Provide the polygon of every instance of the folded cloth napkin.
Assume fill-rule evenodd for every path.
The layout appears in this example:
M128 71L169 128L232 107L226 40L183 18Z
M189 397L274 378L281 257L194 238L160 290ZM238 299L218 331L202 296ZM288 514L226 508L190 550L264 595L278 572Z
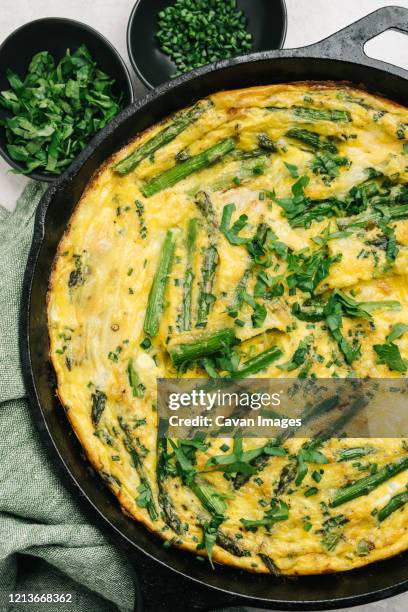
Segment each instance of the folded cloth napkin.
M0 531L0 611L8 612L22 607L7 603L6 591L53 593L75 593L74 604L49 603L43 608L48 611L97 612L133 610L135 594L131 567L124 555L94 526L87 521L71 493L67 491L56 474L31 419L20 367L18 343L18 322L23 274L32 237L36 207L47 186L40 183L30 182L18 201L15 211L10 213L0 206Z

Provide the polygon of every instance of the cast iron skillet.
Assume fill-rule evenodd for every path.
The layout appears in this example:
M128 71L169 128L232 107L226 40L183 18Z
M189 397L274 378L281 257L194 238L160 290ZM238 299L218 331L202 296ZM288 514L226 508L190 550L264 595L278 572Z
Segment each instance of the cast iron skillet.
M93 173L105 159L127 142L131 136L197 99L220 90L272 83L302 80L347 80L367 87L397 101L408 104L408 73L401 69L367 57L363 49L365 41L390 28L408 32L408 10L389 6L375 12L318 44L299 49L262 52L218 63L163 85L126 109L106 128L98 134L65 174L49 188L38 206L33 242L26 269L21 310L21 353L22 365L33 414L55 454L66 478L68 472L76 486L76 493L89 502L88 507L101 526L106 526L116 542L126 546L140 579L141 601L137 606L138 610L204 610L236 604L288 610L327 609L360 604L391 596L408 589L408 553L385 561L346 573L291 579L251 574L218 565L214 572L206 562L196 561L193 555L173 549L165 549L157 538L133 520L122 513L116 500L89 466L55 396L55 379L48 360L46 297L49 276L56 249L75 205Z

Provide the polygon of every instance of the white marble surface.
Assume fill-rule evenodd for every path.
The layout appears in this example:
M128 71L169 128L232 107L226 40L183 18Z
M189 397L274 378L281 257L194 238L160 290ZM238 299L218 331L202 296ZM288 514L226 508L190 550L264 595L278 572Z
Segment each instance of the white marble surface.
M18 26L28 21L42 17L59 16L68 17L88 23L101 32L114 44L128 64L125 33L127 22L134 0L35 0L31 2L27 0L0 0L0 42ZM319 40L325 37L377 8L393 4L392 0L286 0L288 11L288 30L285 46L289 48L306 45ZM408 37L395 32L390 32L368 44L366 50L371 56L408 68ZM16 200L27 179L9 172L5 163L0 159L0 203L12 211ZM408 609L408 595L401 595L387 600L359 607L360 612L403 612ZM135 80L136 93L143 93L144 87ZM408 0L396 0L395 4L408 7Z

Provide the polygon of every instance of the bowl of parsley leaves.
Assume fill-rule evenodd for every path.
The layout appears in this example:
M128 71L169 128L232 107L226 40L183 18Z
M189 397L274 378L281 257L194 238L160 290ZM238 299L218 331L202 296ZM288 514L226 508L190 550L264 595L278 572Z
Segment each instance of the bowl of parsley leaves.
M134 100L134 93L128 69L120 55L107 39L88 25L66 18L46 18L29 22L13 32L3 43L0 48L0 154L16 172L23 173L34 179L51 182L65 171L98 131L105 127L122 109Z

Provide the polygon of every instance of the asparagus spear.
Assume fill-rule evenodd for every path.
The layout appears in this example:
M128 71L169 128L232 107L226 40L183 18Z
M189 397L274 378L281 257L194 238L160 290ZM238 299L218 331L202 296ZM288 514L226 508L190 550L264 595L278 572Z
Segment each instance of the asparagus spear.
M271 557L263 553L260 553L259 556L270 573L275 576L279 576L282 574L281 573L274 562Z
M382 301L374 301L360 302L359 305L360 307L370 313L377 310L384 310L397 311L401 310L401 303L395 300L386 300Z
M378 520L381 522L387 518L394 512L405 505L408 501L408 491L406 491L393 496L390 500L384 507L380 509L377 515Z
M227 507L223 497L208 481L198 475L195 467L187 457L181 447L176 444L173 440L170 440L178 466L180 470L182 479L185 485L189 487L193 493L197 496L205 509L214 517L223 517Z
M297 128L293 128L286 133L286 136L299 141L307 145L315 150L326 150L333 153L337 153L337 147L332 140L315 132L304 129Z
M290 483L294 481L296 477L298 469L298 464L297 459L286 464L281 471L279 480L274 492L276 495L280 495L285 492Z
M113 170L117 173L123 176L131 172L140 164L142 160L152 155L158 150L170 142L175 138L191 124L195 122L205 111L209 109L212 103L208 100L197 103L194 107L175 116L174 120L169 125L117 163L113 166Z
M237 540L228 535L224 532L218 529L216 539L216 544L234 556L239 557L247 557L252 555L249 550L240 547Z
M201 336L192 342L179 344L170 349L170 356L173 364L177 367L186 362L196 360L214 353L227 346L231 346L235 341L235 334L233 329L225 328L209 334Z
M326 440L333 436L342 432L344 427L369 403L369 398L362 393L357 395L355 399L347 409L343 411L341 415L336 419L328 424L323 431L318 434L319 439ZM338 405L337 401L333 406L333 408ZM304 420L302 424L306 424Z
M372 475L357 480L354 484L348 485L338 490L330 503L330 507L336 507L354 499L360 496L368 494L378 486L408 468L408 457L403 457L403 458L391 464L385 466Z
M311 440L303 444L297 455L282 469L279 481L274 492L277 495L284 493L288 486L294 481L296 486L299 486L303 481L308 472L308 468L307 463L328 463L327 458L318 450L322 445L325 439L321 438L312 438Z
M337 220L337 225L340 230L357 227L365 227L372 223L376 224L384 218L388 221L393 221L402 220L408 218L408 206L404 204L387 207L378 208L365 212L353 218L343 218Z
M270 455L262 453L251 461L250 466L253 467L256 472L257 473L261 471L265 468L268 463L270 459ZM235 490L238 490L251 479L251 474L245 474L241 472L237 473L233 480L233 486Z
M194 276L193 269L193 257L197 234L197 219L192 218L189 222L187 232L187 254L186 269L183 287L183 303L180 324L181 331L187 331L191 329L192 323L191 309L192 305L192 293Z
M149 514L150 518L155 522L158 518L158 514L157 509L155 504L151 487L149 482L146 477L140 477L140 484L137 489L140 494L136 499L137 505L142 508L146 508Z
M247 152L240 150L236 150L228 157L242 162L236 167L232 168L209 185L210 191L218 191L237 187L237 185L255 178L265 172L265 168L269 160L269 155L266 154L266 151L261 151L261 155L255 155L255 151Z
M256 149L246 150L238 149L234 151L231 155L232 159L241 161L248 160L255 160L260 157L265 157L266 160L268 158L265 154L265 149L257 148Z
M347 111L335 109L324 109L308 107L294 106L292 108L294 112L295 116L305 120L312 121L327 121L345 123L352 122L351 114Z
M121 417L117 417L120 427L124 433L123 445L130 456L134 467L139 475L140 483L138 490L141 494L136 500L139 506L147 509L150 517L153 521L157 520L158 514L154 499L152 490L148 479L144 470L142 459L139 451L135 444L135 441L131 435L129 426L126 423Z
M355 447L346 449L339 454L339 462L344 462L349 461L363 457L374 452L374 449L371 447Z
M265 109L271 112L289 111L289 110L293 111L295 116L306 121L314 122L319 121L346 122L352 122L351 114L347 111L335 109L325 109L309 107L293 106L289 108L287 107L276 107L270 106Z
M217 221L214 207L212 202L208 194L203 191L201 191L196 194L195 201L196 204L201 213L206 220L208 225L209 233L218 228L218 224Z
M207 320L211 305L212 305L215 299L212 294L212 290L214 281L214 277L219 258L217 248L212 244L205 250L202 271L202 276L198 298L196 327L205 327L207 323Z
M228 308L228 315L232 317L237 317L240 310L243 304L244 300L244 295L246 291L247 284L252 272L252 265L246 269L246 270L241 278L238 283L235 290L234 295L232 302Z
M368 399L360 395L354 400L349 409L345 410L341 416L327 426L318 436L319 440L327 439L336 433L341 432L346 424L350 420L368 403ZM302 420L303 426L326 414L338 405L339 401L338 395L325 399L319 402L312 410L306 408L302 413ZM278 485L275 491L277 495L281 494L288 484L295 479L297 471L297 460L289 463L283 468ZM259 472L263 470L269 461L271 455L263 454L254 459L250 464ZM251 474L238 474L234 479L234 488L239 489L251 479ZM276 440L276 445L282 444L285 440L293 435L296 430L288 428L285 432L280 435Z
M158 265L150 291L147 306L144 323L144 331L151 336L155 336L159 330L160 319L164 308L164 301L165 291L175 249L175 234L174 230L168 230L164 241L162 250Z
M217 516L223 516L226 509L226 504L224 500L213 486L203 478L196 478L187 483L189 487L198 498L206 510L211 514Z
M183 163L176 165L150 180L140 189L145 197L150 197L165 189L174 185L187 177L193 173L201 170L213 164L235 148L235 144L233 139L229 138L220 142L206 150L190 158Z
M219 546L233 555L237 557L252 556L249 550L241 548L237 542L224 532L218 529L218 525L224 520L224 514L227 507L222 495L207 481L203 478L198 476L195 468L186 456L181 448L177 444L170 440L172 446L175 454L176 460L180 469L183 481L199 499L204 507L212 516L214 520L214 542Z
M263 133L259 133L257 137L259 147L265 151L267 151L271 153L277 151L276 145L275 144L268 135L264 131Z
M230 374L231 378L245 378L254 375L260 371L265 369L275 361L281 357L283 353L280 349L274 346L259 354L245 362L240 370L235 371Z
M91 419L94 426L97 426L101 418L106 406L107 396L102 390L96 389L94 393L91 396L92 404L91 415Z
M204 252L204 257L202 269L202 276L200 284L200 289L198 297L196 327L206 327L208 315L215 299L212 293L216 268L219 260L218 251L216 246L218 233L218 224L214 207L210 198L206 192L201 191L196 194L195 202L197 206L207 222L207 229L209 244L208 248Z
M186 531L186 527L178 516L170 496L165 487L165 482L167 475L166 450L167 450L167 438L159 438L157 446L157 480L159 493L158 500L163 512L163 518L166 523L173 531L179 535L183 535Z
M158 500L161 507L163 511L163 517L165 522L173 531L179 535L184 535L186 532L186 525L182 523L177 513L170 497L168 493L161 487L159 491Z
M206 509L217 521L217 526L223 520L226 507L223 497L208 481L198 476L195 468L182 449L170 440L170 442L175 452L176 460L180 469L184 483L189 487L198 498ZM164 512L166 522L177 534L182 535L185 531L185 526L181 524L180 520L168 495L164 495L163 484L166 472L165 451L165 440L160 440L158 450L158 469L157 469L159 489L159 501ZM240 547L236 541L224 532L218 529L216 532L216 541L217 545L226 550L231 554L238 557L251 556L250 551Z

